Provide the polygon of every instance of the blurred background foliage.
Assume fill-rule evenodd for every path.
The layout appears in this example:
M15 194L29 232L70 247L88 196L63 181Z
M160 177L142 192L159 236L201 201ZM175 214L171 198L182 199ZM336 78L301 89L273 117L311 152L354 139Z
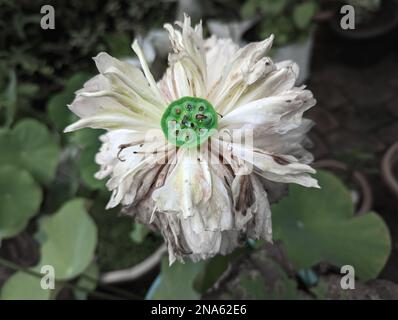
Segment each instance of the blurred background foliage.
M261 38L265 38L271 33L276 34L275 45L282 45L306 39L308 36L310 28L313 27L312 20L318 8L318 4L316 0L310 1L305 1L283 0L278 1L268 0L249 0L244 3L241 9L241 14L243 18L249 19L254 16L258 16L260 20L258 27L258 34Z
M146 35L179 17L182 11L188 11L196 21L203 18L206 35L212 33L205 21L215 20L228 29L231 23L250 21L250 27L243 28L237 41L259 40L274 32L276 36L276 48L303 41L311 36L315 27L315 16L321 7L318 1L265 0L231 1L222 0L204 1L196 9L197 1L114 0L90 1L55 1L0 0L0 213L0 299L85 299L89 298L112 299L198 299L202 297L264 299L329 299L330 275L339 275L339 267L348 264L355 266L357 279L362 283L378 278L392 250L388 227L376 212L357 213L351 185L330 172L320 170L318 177L322 190L305 190L298 186L290 186L289 196L273 206L273 223L276 243L272 246L259 241L249 241L246 246L227 256L218 256L205 262L168 265L168 259L164 257L160 265L127 283L110 284L101 277L108 272L137 266L162 249L162 239L159 235L119 214L119 209L104 211L109 194L103 181L96 180L93 175L97 170L94 157L100 145L101 130L83 130L66 136L61 131L76 118L66 107L73 99L75 91L96 72L91 57L104 50L117 57L133 59L130 45L135 36L144 39ZM41 30L40 25L40 6L50 3L55 9L56 30ZM56 267L56 290L43 290L40 286L41 268L44 264ZM160 75L166 66L166 56L159 54L153 64ZM342 292L339 298L346 298Z

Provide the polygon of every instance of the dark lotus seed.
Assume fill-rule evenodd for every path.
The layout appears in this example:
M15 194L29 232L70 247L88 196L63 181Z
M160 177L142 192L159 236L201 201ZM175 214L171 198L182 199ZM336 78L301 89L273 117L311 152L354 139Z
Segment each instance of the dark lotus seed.
M190 104L186 104L188 105L186 106L188 110L192 110L193 108L194 107Z
M199 111L204 111L205 110L204 106L200 106L199 109Z
M176 110L175 108L175 113L178 114L182 113L181 112L181 111L178 107Z
M198 120L207 119L207 116L206 116L202 114L196 114L195 118Z

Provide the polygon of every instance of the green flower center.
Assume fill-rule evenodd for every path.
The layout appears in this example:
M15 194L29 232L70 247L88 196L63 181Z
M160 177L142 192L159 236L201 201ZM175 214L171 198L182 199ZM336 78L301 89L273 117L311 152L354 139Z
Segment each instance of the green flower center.
M184 97L174 101L168 106L163 115L161 121L161 127L168 141L179 147L194 147L200 145L208 139L217 127L217 113L209 102L204 99L193 97Z

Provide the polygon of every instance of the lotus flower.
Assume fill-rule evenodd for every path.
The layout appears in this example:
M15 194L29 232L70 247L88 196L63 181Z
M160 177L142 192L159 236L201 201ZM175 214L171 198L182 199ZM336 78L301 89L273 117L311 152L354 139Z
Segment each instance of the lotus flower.
M112 57L104 52L93 58L100 73L84 84L69 107L81 119L64 129L68 132L87 127L104 129L108 132L101 136L102 146L95 158L101 169L94 176L99 179L109 178L106 185L112 193L107 209L120 205L123 212L161 232L167 242L170 263L188 257L195 261L230 252L250 238L272 241L272 232L270 203L279 198L287 183L296 183L306 187L318 187L317 181L310 175L316 172L308 165L314 158L303 147L307 133L312 125L311 121L303 119L303 113L317 103L310 91L294 85L299 71L296 64L290 61L275 64L267 55L273 40L273 35L263 41L251 43L240 49L231 39L203 38L201 23L192 28L190 18L185 16L183 23L176 22L176 27L166 24L173 50L169 57L169 66L162 78L156 82L149 69L139 44L135 41L132 46L141 63L142 70Z

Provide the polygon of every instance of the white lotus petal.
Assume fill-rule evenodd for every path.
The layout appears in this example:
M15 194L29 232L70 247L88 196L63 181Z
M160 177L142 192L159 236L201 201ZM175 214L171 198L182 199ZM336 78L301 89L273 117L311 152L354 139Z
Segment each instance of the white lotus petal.
M250 102L248 104L237 107L232 111L223 117L220 121L220 128L243 128L248 127L253 128L267 126L269 133L278 132L283 133L293 129L301 124L303 112L314 106L316 102L309 90L291 90L279 95L264 98Z
M290 64L285 65L280 69L272 64L273 68L271 72L268 72L262 81L258 81L254 83L249 87L247 89L244 94L241 95L237 101L234 108L244 105L252 101L258 100L266 97L275 96L283 93L292 89L296 81L298 68L295 64L288 63Z
M166 181L164 186L154 191L152 196L160 210L168 212L181 212L183 217L186 218L195 215L199 204L208 201L211 195L212 183L209 168L206 162L196 160L198 156L195 149L179 150L177 164Z
M252 43L238 50L234 55L231 60L226 63L222 72L222 76L210 90L207 97L217 108L223 115L236 104L235 103L248 88L251 85L262 78L274 69L271 59L265 57L265 55L272 45L273 37L272 34L269 38L261 42Z
M213 36L206 40L204 44L205 49L206 53L207 69L207 84L209 89L213 88L222 77L224 68L229 64L233 57L239 49L238 45L234 43L231 39L219 39Z
M175 64L181 64L181 66L171 74L175 79L179 77L177 74L185 73L185 81L189 82L191 96L204 97L207 91L207 77L206 62L201 24L198 24L194 30L191 26L190 18L185 15L183 24L177 24L182 28L182 32L173 28L169 23L164 26L169 33L169 37L174 51L175 52L169 55L169 62L172 69ZM179 85L175 83L171 84L161 84L161 87L166 88L174 88ZM175 96L175 90L165 95ZM165 77L162 81L172 80L168 77Z
M143 53L139 45L137 40L135 40L132 45L132 48L137 55L141 63L142 68L152 90L158 99L162 102L164 102L163 96L162 96L156 83L149 69L148 65L146 61Z
M83 118L65 128L64 131L65 133L75 131L84 128L91 127L89 128L110 130L123 129L143 130L148 130L148 125L145 121L136 120L131 116L121 113L111 113L113 114L105 113L102 114L98 113L97 115Z
M161 108L159 107L165 108L164 104L161 98L157 94L155 87L155 92L148 81L139 69L128 63L117 59L112 57L108 54L104 52L100 52L97 56L93 58L100 73L105 76L113 75L118 78L123 82L135 92L145 100L151 103L156 107Z

